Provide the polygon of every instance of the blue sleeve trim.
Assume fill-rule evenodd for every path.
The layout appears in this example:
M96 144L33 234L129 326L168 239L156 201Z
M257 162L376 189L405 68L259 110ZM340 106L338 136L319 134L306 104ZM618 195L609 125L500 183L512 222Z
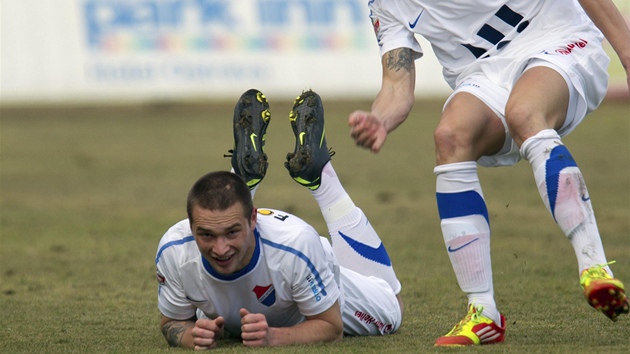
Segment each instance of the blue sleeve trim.
M172 246L179 245L189 242L194 241L194 236L191 235L186 237L179 240L171 241L163 245L159 250L156 257L155 263L158 264L160 257L164 250Z

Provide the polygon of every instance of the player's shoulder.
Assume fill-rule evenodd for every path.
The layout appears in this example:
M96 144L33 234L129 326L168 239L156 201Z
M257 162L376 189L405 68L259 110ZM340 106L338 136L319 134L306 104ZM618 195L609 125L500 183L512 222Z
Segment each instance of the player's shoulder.
M267 208L258 208L257 211L257 223L272 226L276 228L297 227L309 227L311 226L299 217L291 213L275 209Z
M257 229L262 239L270 242L292 246L300 243L304 241L308 242L314 239L318 239L319 235L313 227L302 219L293 214L279 210L266 208L262 208L257 210Z
M156 263L158 263L161 257L166 253L171 253L175 252L184 253L191 247L194 249L196 247L188 219L184 219L170 227L164 234L159 242L156 257Z

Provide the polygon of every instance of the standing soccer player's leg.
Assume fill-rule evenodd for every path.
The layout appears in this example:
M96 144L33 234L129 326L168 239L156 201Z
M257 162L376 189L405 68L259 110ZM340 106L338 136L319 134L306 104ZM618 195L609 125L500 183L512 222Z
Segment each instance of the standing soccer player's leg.
M521 149L521 154L531 165L539 192L545 205L560 228L571 242L577 257L579 269L585 269L596 264L607 263L588 192L582 174L575 161L556 130L560 129L567 119L571 120L575 114L577 94L572 86L568 86L561 74L550 68L537 66L526 71L515 86L506 109L506 117L514 138Z
M477 174L477 166L475 162L465 162L453 163L437 166L434 170L437 176L436 189L436 195L441 227L449 258L461 290L467 294L469 306L484 307L483 314L498 323L500 318L494 298L490 246L490 233L489 216Z
M556 65L544 63L542 67L535 67L525 72L515 87L507 114L514 127L517 143L522 142L521 154L531 165L539 192L546 207L562 231L570 241L577 259L581 285L584 289L586 298L591 305L613 320L620 314L629 312L629 307L622 282L614 278L607 262L589 194L581 171L556 130L566 127L572 128L579 123L585 114L584 110L577 107L584 106L583 99L568 77ZM541 103L535 106L518 100L525 91L526 97ZM534 124L530 121L544 122L547 126ZM537 109L532 112L532 106Z
M438 166L434 170L437 176L436 187L436 198L445 245L460 288L468 297L468 313L450 332L436 340L435 346L453 346L497 343L503 341L505 330L504 318L498 311L494 298L490 246L490 229L488 213L477 173L477 160L483 155L492 155L501 149L505 141L505 127L492 110L474 95L465 92L455 94L448 102L435 133L436 153Z

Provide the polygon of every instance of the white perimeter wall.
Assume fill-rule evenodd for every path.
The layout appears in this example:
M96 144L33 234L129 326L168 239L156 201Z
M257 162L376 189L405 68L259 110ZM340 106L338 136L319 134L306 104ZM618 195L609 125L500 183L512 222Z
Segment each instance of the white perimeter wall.
M379 55L371 24L368 17L367 0L1 0L1 98L3 103L35 102L126 101L224 98L233 99L250 87L258 88L269 96L294 98L304 89L312 88L324 96L341 98L374 97L380 86L381 72ZM441 76L441 69L426 44L427 56L418 62L418 95L445 95L449 90Z
M304 89L313 88L325 97L352 98L373 98L380 86L381 72L379 55L371 24L368 17L367 0L3 0L0 4L0 97L2 103L46 103L152 101L164 100L233 99L249 88L258 88L269 96L293 98ZM450 90L442 79L441 70L428 44L420 38L426 55L417 62L417 96L445 96ZM629 0L618 1L627 15Z

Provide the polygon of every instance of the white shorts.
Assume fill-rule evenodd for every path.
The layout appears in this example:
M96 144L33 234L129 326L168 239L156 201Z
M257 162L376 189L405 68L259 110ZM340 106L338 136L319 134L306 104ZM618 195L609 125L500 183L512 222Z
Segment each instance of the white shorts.
M483 156L477 161L479 165L488 167L512 165L520 161L521 157L518 148L509 133L505 117L505 107L514 84L527 69L538 66L550 67L563 76L569 88L570 100L565 123L558 132L560 136L565 136L578 126L585 117L599 106L606 93L608 81L608 74L607 70L610 59L601 47L601 33L593 31L585 31L557 36L560 40L548 43L542 48L537 48L536 39L545 38L545 33L530 33L531 41L523 41L512 47L512 43L497 55L477 61L458 78L456 90L451 94L446 103L455 95L461 92L466 92L475 96L485 103L502 120L506 134L506 140L502 149L494 156Z
M380 278L374 277L367 277L347 268L341 267L341 280L343 295L342 318L344 326L344 334L355 336L382 335L395 332L402 324L402 313L396 295L387 282Z

